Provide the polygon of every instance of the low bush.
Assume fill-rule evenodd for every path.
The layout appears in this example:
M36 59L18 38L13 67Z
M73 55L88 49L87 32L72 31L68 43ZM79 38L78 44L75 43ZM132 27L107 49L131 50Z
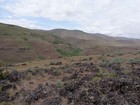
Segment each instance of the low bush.
M114 59L113 59L109 61L105 60L106 61L101 61L100 63L100 67L101 66L107 67L110 66L114 64L120 64L124 62L125 62L125 60L121 58L116 58Z
M140 58L133 58L135 59L131 59L127 62L129 63L134 64L140 64Z
M93 79L93 81L98 81L102 78L101 77L95 76Z
M62 75L60 74L62 73L58 70L54 69L55 70L51 70L51 75L56 76Z
M62 65L62 62L58 62L60 61L56 62L51 62L50 65Z
M8 103L4 101L2 101L1 103L0 101L0 105L8 105Z
M7 70L6 72L4 69L0 69L0 80L4 79L9 75L9 71Z
M102 69L100 69L97 75L97 77L102 77L104 75L105 71Z
M56 87L58 88L62 88L63 86L63 84L59 79L56 83Z
M6 64L2 61L0 61L0 67L4 66Z
M111 72L108 74L109 78L117 77L116 76L118 75L115 73Z

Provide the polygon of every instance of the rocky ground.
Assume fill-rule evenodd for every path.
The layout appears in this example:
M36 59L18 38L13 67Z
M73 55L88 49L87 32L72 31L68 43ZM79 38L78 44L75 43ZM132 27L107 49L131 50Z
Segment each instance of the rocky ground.
M94 61L94 58L90 57L87 59L83 59L72 63L66 64L60 61L58 62L50 62L51 67L39 67L29 68L23 71L14 70L10 71L4 67L1 67L1 71L4 71L0 75L0 105L140 105L140 60L137 60L129 62L116 61L112 62L106 61L102 58L102 62L98 62ZM27 66L24 63L23 66Z

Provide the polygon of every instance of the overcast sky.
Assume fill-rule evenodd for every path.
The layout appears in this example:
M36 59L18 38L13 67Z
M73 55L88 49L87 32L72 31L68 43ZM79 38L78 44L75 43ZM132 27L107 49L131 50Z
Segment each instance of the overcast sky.
M127 37L140 38L140 0L0 0L0 22L18 25L25 27L31 28L42 29L67 28L65 29L77 29L82 30L87 32L107 34L113 36L118 36Z

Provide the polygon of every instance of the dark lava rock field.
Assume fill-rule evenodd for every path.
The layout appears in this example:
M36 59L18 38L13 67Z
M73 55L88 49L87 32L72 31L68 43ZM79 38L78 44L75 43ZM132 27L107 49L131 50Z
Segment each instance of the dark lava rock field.
M37 67L33 70L29 69L21 72L17 71L8 72L4 72L4 68L0 69L6 74L1 74L0 83L0 105L140 105L140 64L138 63L126 63L125 66L120 64L113 64L107 65L95 64L91 61L87 62L76 62L72 64L68 65L64 65L60 64L60 65L56 67L46 68L37 68ZM48 78L42 82L38 80L38 82L33 81L30 77L34 77L34 81L38 77L42 78L41 80L45 78ZM33 86L32 88L25 87L28 85ZM23 86L23 83L27 83L27 84Z

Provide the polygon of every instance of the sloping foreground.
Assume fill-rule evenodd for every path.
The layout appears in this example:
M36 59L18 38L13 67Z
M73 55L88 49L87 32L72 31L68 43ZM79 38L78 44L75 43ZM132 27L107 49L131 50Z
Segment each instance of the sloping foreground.
M139 101L140 95L140 60L131 60L131 62L120 62L118 61L110 63L108 61L104 61L104 63L99 63L95 61L92 57L78 61L71 60L70 64L64 64L60 61L56 62L50 62L51 67L41 68L39 67L29 68L23 71L16 71L8 72L8 71L3 74L1 72L0 89L0 105L8 105L6 104L13 105L140 105L140 99ZM26 66L26 63L21 65ZM1 70L5 70L2 67Z

